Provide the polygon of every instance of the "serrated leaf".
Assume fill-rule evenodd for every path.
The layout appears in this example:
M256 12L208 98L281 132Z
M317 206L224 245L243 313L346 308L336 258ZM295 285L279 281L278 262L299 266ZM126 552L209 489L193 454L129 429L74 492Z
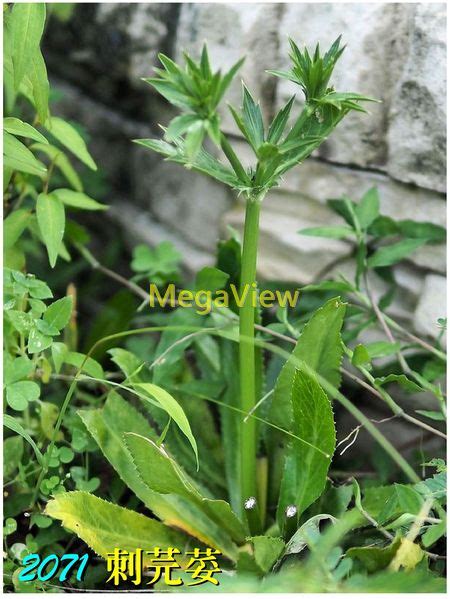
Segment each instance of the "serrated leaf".
M62 242L65 226L65 213L63 204L57 197L50 194L42 193L37 197L36 210L37 220L42 237L47 248L48 255L50 264L52 268L55 266Z
M61 521L63 526L76 534L90 546L98 555L105 558L118 547L124 551L135 552L138 548L151 549L155 547L172 547L183 548L187 540L184 535L171 529L159 522L127 509L108 502L83 491L76 491L65 493L60 493L47 503L45 513L53 518ZM144 565L150 566L151 558L143 552Z
M292 505L296 506L298 518L320 495L325 487L328 471L335 448L336 439L333 413L329 399L314 377L302 370L296 370L292 386L293 431L302 441L296 439L292 441L287 451L284 471L281 486L277 517L280 528L284 525L286 507Z
M118 393L110 392L102 409L88 410L87 409L78 411L79 416L107 459L125 483L150 510L163 520L172 516L178 517L175 507L171 507L170 503L148 488L143 482L136 469L132 464L131 457L124 441L125 433L132 432L157 438L156 434L145 419L130 403L125 401Z
M192 510L190 504L180 497L173 495L164 496L151 490L144 482L133 463L131 456L124 442L125 433L135 433L156 440L158 436L141 414L115 392L110 392L102 410L81 410L79 414L85 425L99 446L105 456L125 483L157 517L170 526L174 526L207 543L208 533L208 526L201 511Z
M296 365L300 361L304 362L312 369L331 383L334 387L339 388L341 378L339 369L342 357L342 348L340 335L346 306L337 298L333 298L316 311L305 326L289 359L284 365L277 379L268 418L270 422L285 430L291 430L293 421L292 416L291 393ZM271 463L271 483L269 488L271 493L271 501L276 502L284 464L285 448L289 437L271 429L268 433L269 448Z
M83 139L76 129L68 122L58 117L51 117L46 125L46 127L49 131L60 143L71 151L77 158L91 169L95 171L97 167L93 159L89 153L85 143Z
M235 556L236 549L230 539L235 539L238 543L243 543L247 534L243 525L231 510L230 506L224 501L204 498L187 476L177 464L162 447L158 447L153 441L137 434L130 434L125 437L125 442L128 447L134 463L144 483L152 490L165 495L176 495L182 497L199 508L203 513L203 517L209 527L212 542L228 555ZM148 463L152 463L152 469L148 468Z
M302 361L325 378L335 387L339 387L341 378L339 369L342 356L342 350L340 336L346 306L338 298L333 298L316 311L305 326L291 355L292 359L288 360L282 369L276 383L269 420L286 429L290 429L291 423L290 395L296 366L293 361L296 359Z
M281 138L288 120L289 116L295 97L296 96L292 96L285 106L281 109L279 111L273 120L269 128L267 137L267 141L273 144L277 144Z
M242 120L245 130L247 138L255 150L255 152L264 141L264 126L260 106L254 100L246 86L243 84L243 97Z
M69 189L56 189L51 192L51 194L56 196L62 201L64 205L74 208L93 211L100 210L107 210L108 206L104 204L100 203L81 192L74 191Z

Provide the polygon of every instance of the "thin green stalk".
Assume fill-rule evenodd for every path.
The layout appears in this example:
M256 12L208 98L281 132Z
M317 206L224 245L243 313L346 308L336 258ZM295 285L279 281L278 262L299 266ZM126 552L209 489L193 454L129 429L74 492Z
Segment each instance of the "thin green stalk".
M255 307L252 300L253 292L256 288L256 271L259 225L259 219L261 198L257 196L249 196L247 200L243 242L240 287L241 297L245 297L239 316L239 337L240 387L240 408L247 413L253 409L256 403L255 356L254 330L255 318ZM240 422L241 458L240 486L242 505L248 498L257 496L256 481L256 458L257 446L255 421L252 419Z
M245 184L251 185L251 182L247 174L240 161L236 155L232 147L224 133L221 133L220 141L222 150L226 156L237 176L241 181L247 183Z

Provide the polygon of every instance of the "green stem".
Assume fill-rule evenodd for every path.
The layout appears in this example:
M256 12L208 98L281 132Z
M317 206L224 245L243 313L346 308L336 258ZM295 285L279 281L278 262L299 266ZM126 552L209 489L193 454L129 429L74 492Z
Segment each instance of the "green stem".
M239 315L239 337L240 387L240 408L247 413L253 409L256 403L255 356L254 330L255 318L255 307L253 303L253 293L256 289L256 270L261 196L249 196L247 200L243 242L240 287L240 295L244 299ZM256 481L256 455L257 451L256 428L254 419L240 422L241 458L240 486L242 505L248 498L257 496Z
M224 133L221 133L220 141L222 150L226 156L237 176L242 182L248 185L251 185L251 182L247 174L240 161L236 155L232 147Z

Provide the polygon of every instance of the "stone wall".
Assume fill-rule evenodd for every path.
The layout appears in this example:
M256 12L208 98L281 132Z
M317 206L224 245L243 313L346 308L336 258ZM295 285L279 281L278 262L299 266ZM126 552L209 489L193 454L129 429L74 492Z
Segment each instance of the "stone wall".
M334 222L336 218L327 208L325 199L345 193L356 200L374 184L380 189L382 211L388 215L445 224L446 30L446 4L432 3L302 3L282 4L195 4L79 4L69 24L51 22L45 50L52 78L64 94L54 110L82 122L91 135L93 152L106 173L113 188L111 217L119 219L133 245L141 240L151 244L170 238L182 249L187 267L193 269L210 262L216 242L228 223L238 228L242 225L243 207L224 187L174 165L162 162L157 156L129 143L131 138L158 135L157 123L166 123L173 113L139 78L151 75L159 50L178 58L184 48L195 55L207 39L214 66L231 66L243 53L248 57L240 75L259 99L267 120L294 91L290 83L266 75L265 69L286 67L289 34L301 44L328 46L340 32L347 46L334 76L335 87L377 97L383 102L372 106L370 115L352 114L309 161L289 173L280 187L269 194L262 213L259 276L306 284L329 269L348 272L350 247L346 242L302 237L295 232L302 227ZM439 332L435 323L445 310L445 249L440 246L425 246L395 272L400 291L392 309L397 316L412 321L417 332L435 337ZM244 157L246 152L229 115L224 112L223 119ZM238 81L227 96L235 105L240 103Z

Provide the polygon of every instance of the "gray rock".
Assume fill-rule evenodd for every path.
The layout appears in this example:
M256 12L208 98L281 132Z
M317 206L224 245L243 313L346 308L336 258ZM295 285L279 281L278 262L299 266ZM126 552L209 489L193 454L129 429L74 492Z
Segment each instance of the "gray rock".
M307 284L316 279L321 272L339 258L343 258L351 252L351 246L343 241L302 236L297 233L300 229L318 225L336 220L333 214L325 207L305 199L278 192L274 192L263 201L260 222L260 238L258 260L258 274L262 279ZM226 214L223 221L224 225L231 225L242 233L245 210L244 206L240 204Z
M129 58L127 74L131 85L136 85L140 78L151 76L152 66L157 63L157 54L165 49L167 37L172 26L171 19L175 18L174 10L168 5L157 3L138 3L134 4L120 3L99 3L97 14L97 22L102 27L113 27L117 35L122 35L126 37L129 45Z
M441 276L430 274L425 277L421 294L414 315L413 321L416 331L421 334L436 338L440 335L441 331L437 323L437 318L444 318L446 315L446 278Z
M139 205L152 213L155 218L168 228L175 232L184 240L191 243L195 248L214 251L219 235L219 225L220 217L233 203L227 188L204 176L182 168L180 165L155 159L155 155L150 151L143 148L137 150L134 155L134 166L133 170L136 182L136 197Z
M446 152L446 115L445 111L446 95L446 5L418 3L414 5L414 14L410 21L409 45L408 54L391 106L390 123L388 138L389 149L388 172L392 177L408 182L412 182L423 187L440 191L445 191Z

